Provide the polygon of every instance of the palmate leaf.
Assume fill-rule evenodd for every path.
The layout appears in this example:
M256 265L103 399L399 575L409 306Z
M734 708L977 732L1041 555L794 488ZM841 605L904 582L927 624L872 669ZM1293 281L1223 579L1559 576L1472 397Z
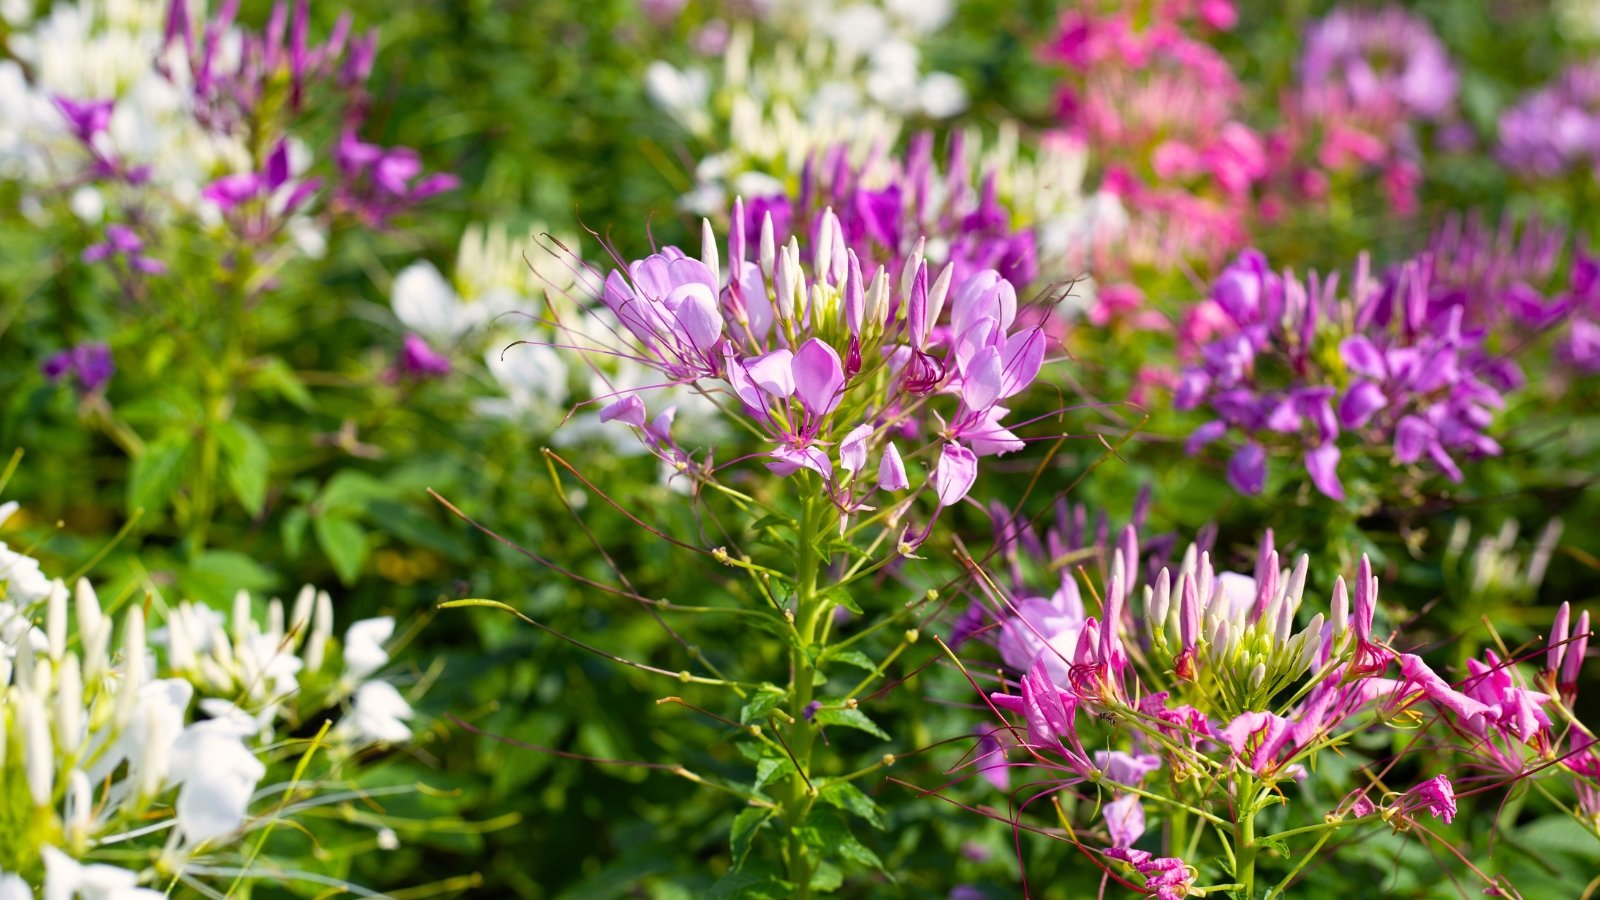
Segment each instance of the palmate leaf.
M838 811L827 807L815 807L797 829L798 835L805 844L823 855L884 871L883 864L875 852L856 837Z
M865 820L873 827L882 830L884 826L881 808L862 791L849 782L832 782L823 787L818 794L821 800L840 809L851 813Z
M366 533L358 524L346 517L329 514L315 517L312 521L313 530L319 543L341 581L347 585L352 584L359 575L367 556Z
M883 740L890 740L890 736L860 710L848 708L829 708L825 707L817 710L813 720L820 725L834 725L852 728L864 731Z
M134 461L127 488L127 507L129 512L142 507L148 513L158 513L166 508L179 488L190 450L191 440L187 432L171 431L149 443Z
M269 480L270 454L265 444L253 428L241 421L229 420L215 425L215 434L222 452L224 475L235 497L249 514L256 517L263 509Z

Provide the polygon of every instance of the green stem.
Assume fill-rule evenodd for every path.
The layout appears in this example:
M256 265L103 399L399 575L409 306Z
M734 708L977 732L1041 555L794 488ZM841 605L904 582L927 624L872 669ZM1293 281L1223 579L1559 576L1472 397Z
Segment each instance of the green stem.
M796 592L794 609L796 629L792 651L791 716L788 744L796 769L788 782L788 791L782 805L784 819L788 827L787 843L789 876L794 885L793 897L808 900L813 864L809 850L800 836L798 828L809 808L813 790L810 778L810 759L816 731L804 713L813 700L815 671L811 649L815 640L817 615L821 605L817 597L816 584L821 564L815 547L819 515L815 498L808 496L804 502L797 538Z
M1238 820L1235 825L1235 842L1237 849L1234 869L1236 878L1242 886L1240 897L1244 900L1255 900L1255 861L1257 850L1255 838L1255 784L1252 778L1244 776L1240 779L1237 797Z

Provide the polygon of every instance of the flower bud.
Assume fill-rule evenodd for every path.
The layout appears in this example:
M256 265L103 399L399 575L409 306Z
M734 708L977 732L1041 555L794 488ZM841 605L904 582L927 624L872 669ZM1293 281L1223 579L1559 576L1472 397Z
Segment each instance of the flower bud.
M1348 591L1343 577L1339 576L1336 581L1330 608L1330 622L1332 626L1332 632L1335 639L1341 638L1347 633L1350 624Z
M30 690L19 692L17 716L21 733L21 743L26 784L35 806L47 806L52 798L55 756L50 735L48 717L40 695Z
M1550 630L1546 662L1546 669L1552 673L1556 673L1560 670L1569 630L1570 604L1563 601L1557 612Z
M931 331L936 325L946 302L954 271L954 263L947 263L929 289L927 313L927 328Z
M244 644L252 634L254 624L251 612L251 604L248 592L241 589L234 594L231 619L231 631L232 639L235 644Z
M708 219L702 218L702 254L701 261L710 271L714 282L720 286L722 281L718 248L715 234Z
M1151 591L1147 603L1152 631L1157 632L1163 631L1170 611L1171 591L1170 576L1167 569L1163 568L1157 578L1155 586Z
M54 722L56 730L56 740L63 754L70 758L76 754L82 743L84 717L83 686L79 662L76 655L69 654L63 658L59 669L55 700L56 704Z
M768 280L776 284L774 269L776 257L776 247L771 212L764 212L759 241L759 264L762 272Z
M115 723L119 729L126 727L137 707L139 691L145 676L147 653L143 610L141 606L134 605L129 608L124 625L123 679L119 689L115 714Z

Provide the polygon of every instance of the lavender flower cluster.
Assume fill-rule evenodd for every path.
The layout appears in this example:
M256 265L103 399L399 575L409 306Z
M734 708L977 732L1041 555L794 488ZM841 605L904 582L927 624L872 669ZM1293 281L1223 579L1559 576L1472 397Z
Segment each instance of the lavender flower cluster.
M607 275L602 299L612 340L607 352L655 369L668 385L688 385L721 395L770 446L766 466L781 476L807 469L821 478L841 510L857 509L874 489L905 491L911 483L896 441L909 442L918 456L938 451L930 480L942 508L963 499L975 482L978 458L1018 450L1024 443L1002 422L1011 410L1001 404L1033 383L1044 361L1046 341L1040 328L1018 326L1016 291L990 268L956 278L957 266L950 262L934 277L920 247L912 249L894 282L882 264L868 278L836 215L825 209L807 266L797 236L779 245L772 210L764 210L753 248L743 201L735 204L725 273L711 226L706 222L699 260L671 247ZM692 457L671 435L674 407L650 418L638 389L611 395L601 418L629 424L668 462L687 471ZM949 300L948 323L940 320Z
M1395 267L1382 278L1372 278L1363 255L1347 292L1341 295L1338 277L1278 275L1259 252L1245 251L1213 284L1210 298L1226 314L1218 335L1202 345L1199 361L1185 368L1173 403L1180 410L1208 409L1216 417L1193 430L1187 445L1191 453L1231 433L1242 439L1228 463L1227 479L1241 494L1260 494L1266 486L1269 446L1299 457L1317 490L1336 500L1346 497L1340 475L1341 443L1365 453L1386 452L1395 464L1410 465L1425 459L1453 480L1463 478L1458 459L1499 454L1499 444L1486 433L1494 411L1522 380L1516 364L1485 349L1482 332L1467 327L1462 306L1437 300L1454 294L1436 289L1433 261L1426 255Z
M1031 228L1012 229L1009 212L997 199L996 172L985 172L980 184L972 184L966 137L958 132L952 135L942 169L934 154L934 134L925 131L913 137L903 158L890 157L882 146L874 146L860 162L852 161L852 147L838 143L806 161L794 193L752 197L747 206L747 242L756 242L763 217L771 213L779 242L792 230L816 237L823 216L831 210L839 222L846 246L869 266L882 265L892 272L903 270L906 258L920 243L930 261L954 265L953 279L959 284L980 270L994 269L1017 290L1026 290L1039 275L1036 238Z

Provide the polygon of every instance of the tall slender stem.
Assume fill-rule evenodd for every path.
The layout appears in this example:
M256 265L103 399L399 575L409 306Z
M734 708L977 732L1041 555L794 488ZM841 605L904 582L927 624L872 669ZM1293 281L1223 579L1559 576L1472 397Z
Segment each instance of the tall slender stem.
M811 802L810 759L816 732L805 713L814 696L815 667L812 652L820 603L817 593L817 581L821 563L816 547L820 511L814 497L808 495L803 503L796 556L795 641L792 650L791 717L788 743L797 770L789 780L783 811L788 830L787 846L790 879L794 884L794 898L809 898L813 865L810 852L797 831Z

